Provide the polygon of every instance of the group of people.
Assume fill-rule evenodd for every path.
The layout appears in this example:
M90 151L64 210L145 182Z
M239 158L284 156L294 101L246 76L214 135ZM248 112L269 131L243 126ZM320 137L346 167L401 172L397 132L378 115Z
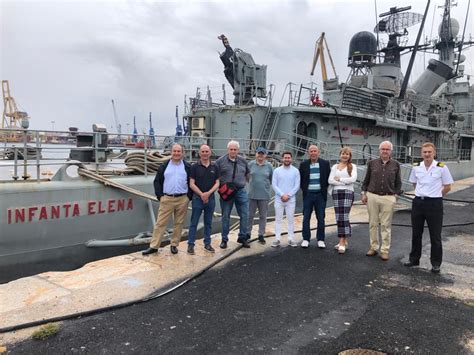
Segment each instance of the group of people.
M294 222L297 192L301 189L303 198L302 248L308 248L311 238L311 217L314 210L317 221L316 239L318 248L325 248L325 213L328 193L333 197L339 243L334 247L341 255L346 252L352 234L349 216L354 200L354 184L357 180L357 167L352 161L352 151L350 147L344 147L340 150L339 161L331 167L329 162L319 157L319 147L311 144L308 149L309 159L303 161L297 170L292 164L293 157L290 151L282 153L282 165L274 169L267 159L267 150L263 147L257 148L255 160L249 162L238 154L240 147L238 141L230 141L227 146L227 153L212 163L210 146L203 144L199 150L199 161L192 165L185 161L183 148L179 143L172 146L171 159L158 169L154 182L155 193L160 203L158 214L149 248L143 251L144 255L157 253L169 219L173 215L174 225L170 246L171 254L177 253L189 201L193 202L189 232L187 253L194 254L197 228L200 217L204 213L204 249L209 252L216 252L211 244L212 222L216 204L215 192L219 190L221 213L221 237L220 248L226 249L230 230L231 212L235 204L240 221L237 242L248 249L255 216L258 209L258 241L263 244L270 200L274 191L275 225L275 238L271 246L280 247L283 217L286 213L288 246L296 247ZM412 169L410 180L415 186L415 197L412 210L412 250L406 267L420 265L423 227L426 219L430 231L432 272L439 272L442 259L441 231L442 223L442 197L448 193L453 180L447 166L434 160L436 152L433 143L425 143L422 147L423 161ZM379 145L379 158L369 161L361 190L361 201L368 206L370 245L367 256L380 256L381 260L388 261L391 238L391 225L394 208L397 198L402 192L400 164L391 158L393 146L388 140ZM228 195L221 194L221 188Z

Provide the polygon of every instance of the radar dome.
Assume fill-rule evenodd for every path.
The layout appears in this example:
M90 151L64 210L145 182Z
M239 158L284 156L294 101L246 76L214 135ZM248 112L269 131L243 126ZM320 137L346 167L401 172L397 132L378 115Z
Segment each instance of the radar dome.
M355 34L352 38L349 45L349 55L348 53L349 62L359 61L372 62L375 58L377 54L377 42L376 38L373 33L366 31L362 31Z
M459 32L460 27L459 23L456 19L452 18L451 18L449 22L451 36L449 36L449 32L445 33L442 32L444 32L443 23L440 24L438 30L439 37L443 40L449 40L457 36Z

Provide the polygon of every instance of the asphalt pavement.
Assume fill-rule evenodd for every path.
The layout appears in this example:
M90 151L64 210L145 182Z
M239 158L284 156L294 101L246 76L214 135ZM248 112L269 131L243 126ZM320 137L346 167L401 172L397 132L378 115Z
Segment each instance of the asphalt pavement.
M468 354L474 352L474 304L472 300L474 225L456 225L474 221L474 205L460 202L445 202L444 224L454 226L443 228L443 235L445 246L460 237L465 245L462 261L455 252L447 253L446 265L451 264L451 271L459 268L468 269L467 283L471 285L464 297L445 291L456 287L458 280L455 274L446 271L443 264L440 275L431 273L428 266L411 269L402 266L411 248L410 211L399 211L394 215L390 261L384 262L378 257L365 257L369 245L367 225L354 226L349 249L344 255L337 254L332 246L338 242L335 234L326 235L327 249L318 249L313 239L308 249L284 247L267 249L262 253L234 260L221 267L213 268L191 282L163 297L134 306L62 323L58 334L44 341L27 340L14 344L7 344L7 354L61 354L78 353L101 354L143 354L152 353L169 354L192 353L221 354L264 353L287 354L336 354L345 350L359 348L375 350L386 353L417 354ZM474 201L474 186L448 196L453 199ZM423 252L425 263L429 250L428 232L425 228Z

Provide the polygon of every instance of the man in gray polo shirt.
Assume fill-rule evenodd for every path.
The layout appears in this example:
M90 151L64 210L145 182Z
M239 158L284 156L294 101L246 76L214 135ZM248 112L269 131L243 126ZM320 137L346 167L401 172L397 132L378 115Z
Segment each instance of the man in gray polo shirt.
M268 208L268 204L271 197L271 184L273 172L272 166L266 159L267 150L263 147L258 147L256 150L256 159L250 162L249 161L250 181L248 186L249 208L248 235L251 236L253 225L253 221L257 208L259 212L259 220L258 239L260 243L265 244L264 234L267 221Z
M215 163L219 171L219 180L221 185L227 183L233 183L237 189L235 196L226 202L220 197L220 203L222 214L222 241L219 247L223 249L227 248L228 236L230 228L230 217L234 202L240 219L240 224L238 241L244 247L249 248L247 232L248 214L248 196L245 188L249 175L249 170L247 161L242 157L238 155L240 147L238 141L230 141L227 146L228 154L221 157ZM235 165L235 175L233 178L234 172Z

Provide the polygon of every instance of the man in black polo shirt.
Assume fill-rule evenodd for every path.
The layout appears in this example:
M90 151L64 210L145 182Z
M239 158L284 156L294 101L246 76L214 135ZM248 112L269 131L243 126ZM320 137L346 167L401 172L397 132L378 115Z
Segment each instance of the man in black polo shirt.
M213 214L215 209L215 203L214 192L219 188L219 176L217 166L210 161L211 151L209 145L202 145L199 151L200 161L192 165L190 175L190 187L194 192L192 203L192 212L188 240L188 254L194 254L194 250L196 231L199 220L202 213L204 210L204 248L209 252L215 251L211 245L211 231Z

